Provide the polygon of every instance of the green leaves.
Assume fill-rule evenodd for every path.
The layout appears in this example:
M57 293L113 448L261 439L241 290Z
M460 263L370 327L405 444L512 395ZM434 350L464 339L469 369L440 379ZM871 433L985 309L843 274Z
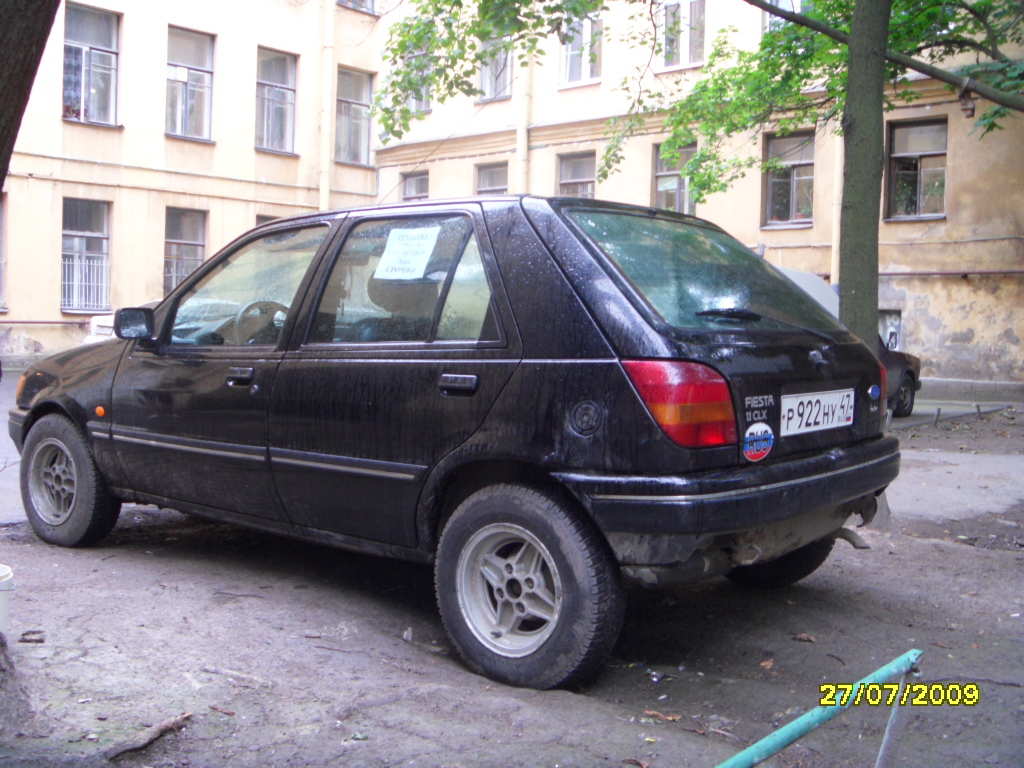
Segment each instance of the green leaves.
M415 114L408 104L417 95L429 93L433 101L442 102L456 96L480 96L479 73L481 65L498 51L513 51L523 62L540 55L540 42L552 35L564 36L571 22L601 10L603 0L483 0L465 4L457 0L415 0L415 12L391 26L385 57L389 76L376 98L375 113L385 138L399 138L408 132ZM485 48L490 41L497 44Z
M683 169L698 200L723 189L752 168L763 166L761 155L751 140L748 153L743 152L744 140L765 131L781 134L809 128L838 130L845 103L848 56L846 45L792 21L775 24L765 31L756 50L737 50L730 42L730 30L722 30L710 48L699 81L654 81L649 67L663 49L655 32L660 0L631 0L629 19L615 28L605 21L605 37L635 50L638 64L632 77L622 84L628 106L625 115L612 121L598 176L607 179L621 161L627 137L662 121L668 137L661 147L667 160L678 158L680 149L696 142L699 150ZM402 137L416 117L409 99L427 93L438 103L457 96L480 96L479 69L494 50L483 47L489 41L500 41L497 48L512 51L522 63L542 55L542 43L553 35L564 41L572 22L603 10L603 0L415 0L415 12L392 26L386 57L390 77L377 95L376 115L386 137ZM1009 45L1024 45L1024 5L1018 0L893 0L888 39L889 50L934 63L969 53L972 61L959 72L1011 94L1024 92L1024 63L1011 60L1003 51ZM816 0L804 14L848 35L855 0ZM889 63L886 72L902 103L917 98L905 67ZM983 137L1011 117L1011 110L997 105L978 117L975 128ZM890 93L885 107L895 106Z

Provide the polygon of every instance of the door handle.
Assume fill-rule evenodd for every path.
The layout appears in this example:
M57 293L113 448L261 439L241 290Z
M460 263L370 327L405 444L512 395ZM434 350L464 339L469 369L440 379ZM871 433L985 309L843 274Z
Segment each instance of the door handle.
M446 373L441 375L438 384L440 391L444 394L462 394L469 395L474 394L478 386L478 379L477 375L465 374L450 374Z
M231 367L226 378L226 383L228 387L244 386L248 386L252 384L254 376L254 368L250 367Z

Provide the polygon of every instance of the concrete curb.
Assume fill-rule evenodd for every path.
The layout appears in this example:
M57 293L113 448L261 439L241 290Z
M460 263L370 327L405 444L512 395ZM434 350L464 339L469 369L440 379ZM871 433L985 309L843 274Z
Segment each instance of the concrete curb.
M935 378L922 377L921 381L922 385L919 396L923 396L930 400L957 401L973 403L978 402L1024 402L1024 382L1008 381L979 381L963 379Z

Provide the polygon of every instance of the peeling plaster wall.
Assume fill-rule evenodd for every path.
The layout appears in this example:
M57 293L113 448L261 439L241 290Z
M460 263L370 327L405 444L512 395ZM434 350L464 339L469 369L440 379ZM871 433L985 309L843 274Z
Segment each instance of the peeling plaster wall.
M922 376L989 381L1024 381L1024 275L988 275L961 277L882 278L880 282L880 308L897 309L902 313L903 348L922 359Z

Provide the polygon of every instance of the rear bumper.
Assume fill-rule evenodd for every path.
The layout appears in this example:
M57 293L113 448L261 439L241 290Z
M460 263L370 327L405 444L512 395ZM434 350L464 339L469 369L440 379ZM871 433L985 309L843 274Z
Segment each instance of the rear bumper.
M712 535L743 531L783 521L814 510L828 511L858 498L881 492L898 475L900 458L897 438L881 437L855 445L831 450L823 453L762 466L752 465L685 476L606 476L577 473L561 473L556 476L577 495L606 535L611 533Z

